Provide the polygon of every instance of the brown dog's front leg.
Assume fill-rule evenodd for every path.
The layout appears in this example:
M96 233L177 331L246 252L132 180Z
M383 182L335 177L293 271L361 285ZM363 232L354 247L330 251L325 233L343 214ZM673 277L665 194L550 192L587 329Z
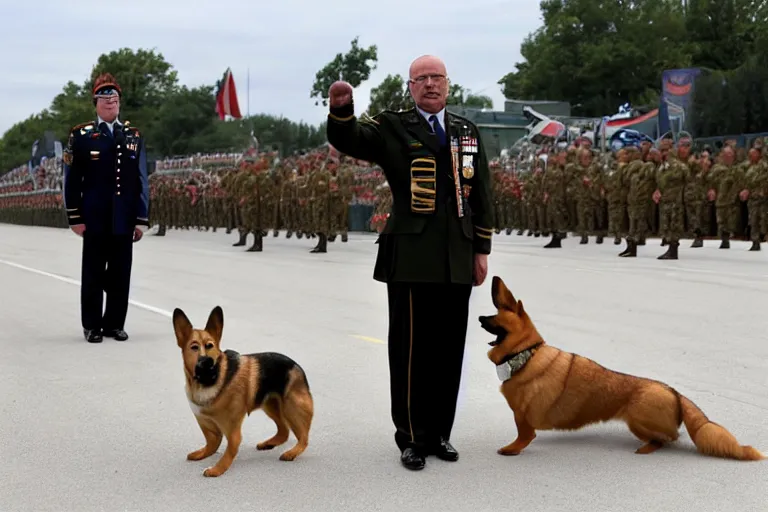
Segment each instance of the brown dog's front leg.
M215 465L206 469L203 474L207 477L218 477L229 469L239 450L239 447L242 440L241 426L243 420L241 419L230 429L227 435L227 448L225 452Z
M206 445L198 450L192 452L187 455L187 460L197 461L202 460L212 455L217 451L222 441L222 435L218 428L214 424L197 419L199 425L206 439Z
M521 414L515 413L515 419L518 435L516 440L512 443L497 450L497 453L504 455L518 455L535 439L536 435L534 428L523 418Z

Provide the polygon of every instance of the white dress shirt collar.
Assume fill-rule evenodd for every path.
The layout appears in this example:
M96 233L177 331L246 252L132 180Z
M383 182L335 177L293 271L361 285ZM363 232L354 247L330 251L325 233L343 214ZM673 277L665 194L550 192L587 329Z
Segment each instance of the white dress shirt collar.
M428 120L432 115L436 116L438 121L445 132L445 107L437 113L433 114L426 112L417 106L418 111L427 121L430 126L433 124Z

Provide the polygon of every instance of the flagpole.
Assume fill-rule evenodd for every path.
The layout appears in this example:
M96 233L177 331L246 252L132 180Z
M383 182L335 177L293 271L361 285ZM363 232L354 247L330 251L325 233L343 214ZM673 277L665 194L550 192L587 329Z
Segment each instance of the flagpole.
M247 71L247 116L250 117L250 69L248 66Z

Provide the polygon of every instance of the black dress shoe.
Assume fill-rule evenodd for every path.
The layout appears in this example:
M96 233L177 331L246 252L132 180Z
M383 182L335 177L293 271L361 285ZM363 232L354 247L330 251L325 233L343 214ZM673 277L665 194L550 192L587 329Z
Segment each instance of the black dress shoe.
M401 461L403 465L407 468L411 470L422 470L425 466L425 457L414 449L409 447L404 450L401 455Z
M106 337L113 338L118 341L123 341L127 340L129 336L124 330L120 329L116 329L112 330L107 330L103 332L103 336Z
M434 447L434 454L440 459L446 461L453 462L459 460L459 454L457 450L451 445L449 441L444 439L440 439L439 443Z
M102 335L99 329L84 329L84 337L87 342L92 343L102 343L103 339Z

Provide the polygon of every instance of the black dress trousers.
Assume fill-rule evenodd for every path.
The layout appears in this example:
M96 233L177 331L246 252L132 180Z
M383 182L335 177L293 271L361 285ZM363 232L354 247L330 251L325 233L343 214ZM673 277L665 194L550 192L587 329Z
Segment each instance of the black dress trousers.
M109 233L89 234L87 228L83 235L81 299L81 319L83 328L108 330L123 329L127 313L132 263L133 234L119 235ZM107 292L106 308L103 312L104 292Z
M441 437L449 441L454 422L462 370L468 318L469 299L472 289L470 284L388 282L389 330L388 338L392 417L396 429L395 440L401 451L409 447L425 452L438 443Z

